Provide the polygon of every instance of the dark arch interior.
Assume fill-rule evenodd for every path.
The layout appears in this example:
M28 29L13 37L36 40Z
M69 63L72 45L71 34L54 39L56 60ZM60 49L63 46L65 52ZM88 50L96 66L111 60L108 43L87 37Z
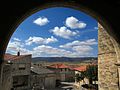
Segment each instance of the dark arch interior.
M29 0L29 2L27 1L18 1L2 2L1 5L3 10L1 12L1 20L2 24L1 25L0 42L0 67L3 60L3 56L5 52L6 48L11 36L19 24L26 18L32 14L40 10L51 7L60 6L65 7L69 7L80 10L92 16L99 21L111 36L120 44L120 34L119 29L120 31L119 23L120 19L119 15L120 17L119 9L120 11L120 2L119 0L113 1L109 1L95 0ZM6 6L7 8L4 7Z

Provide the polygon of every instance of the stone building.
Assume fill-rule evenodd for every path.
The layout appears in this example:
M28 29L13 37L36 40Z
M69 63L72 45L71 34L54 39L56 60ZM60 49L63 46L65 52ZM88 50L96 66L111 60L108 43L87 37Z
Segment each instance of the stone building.
M56 80L65 81L74 81L75 80L74 76L75 78L75 74L74 70L73 70L67 65L59 63L55 64L54 64L47 66L47 68L55 72L56 76Z
M6 77L8 76L6 75L9 75L9 81L8 79L9 84L8 87L10 87L6 89L6 86L4 90L30 90L30 75L31 59L31 55L20 55L20 53L16 54L18 55L5 54L4 59L5 60L3 68L3 75L1 76ZM9 74L4 73L5 69L6 70L10 73ZM5 83L4 82L6 79L7 78L3 78L3 82L3 84L7 84ZM7 69L8 67L9 65L9 70Z
M99 49L98 56L98 73L99 89L102 90L118 90L120 89L119 85L120 87L119 83L120 85L120 78L119 74L120 76L120 71L118 66L120 65L119 63L120 61L120 48L113 38L112 38L100 24L98 24L98 48L99 46L98 51Z
M31 89L38 90L45 89L49 90L50 89L54 89L56 84L56 76L54 72L46 68L42 67L31 67Z
M5 62L2 66L2 70L1 75L2 73L1 77L2 79L1 80L3 88L3 90L10 90L12 88L12 84L11 73L11 65L6 63ZM7 86L7 87L6 88L6 86Z

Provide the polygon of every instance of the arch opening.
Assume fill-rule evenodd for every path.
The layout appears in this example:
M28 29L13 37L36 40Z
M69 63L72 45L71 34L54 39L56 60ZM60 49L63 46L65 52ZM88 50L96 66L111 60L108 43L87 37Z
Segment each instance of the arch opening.
M102 22L99 18L98 20L103 23L105 22ZM103 25L106 27L106 25L104 23ZM67 7L68 7L68 6L67 5ZM72 6L72 8L73 8L73 7ZM84 10L83 9L83 11L84 11ZM108 28L108 27L107 26L107 28Z

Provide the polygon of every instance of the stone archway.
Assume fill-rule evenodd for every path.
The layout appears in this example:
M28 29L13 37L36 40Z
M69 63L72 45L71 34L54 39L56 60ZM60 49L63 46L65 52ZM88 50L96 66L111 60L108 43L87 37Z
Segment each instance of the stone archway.
M119 83L120 83L118 79L119 79L119 73L117 65L116 65L119 59L119 54L120 56L119 52L120 48L116 45L118 45L115 41L106 31L99 23L98 26L98 50L99 48L98 57L98 73L99 89L102 90L119 90Z
M99 59L101 61L99 62L99 66L101 66L103 64L104 67L106 67L106 65L108 65L108 68L104 70L104 73L101 73L102 70L99 72L100 73L99 75L101 77L100 82L101 85L103 85L102 87L100 87L100 90L103 89L103 90L111 89L111 90L114 90L115 89L115 90L118 89L118 85L117 84L118 83L118 77L116 77L114 78L114 76L111 75L110 73L112 72L109 72L108 68L110 68L109 66L111 65L113 65L111 68L115 68L115 70L116 72L114 72L115 73L115 77L117 75L117 66L113 65L114 62L116 64L117 60L120 58L119 56L120 56L120 49L119 49L119 46L115 40L111 41L111 40L108 40L108 41L110 41L110 45L107 45L106 44L105 45L103 44L103 45L102 44L100 48L99 56L101 59ZM4 37L4 39L5 41L2 41L2 44L4 44L4 46L2 45L2 46L0 46L0 47L3 47L3 49L0 48L1 51L4 51L2 52L0 57L1 57L1 60L3 58L3 55L5 51L5 48L6 48L7 44L13 32L14 32L15 29L19 23L17 22L17 25L15 25L15 27L13 28L13 30L10 30L11 28L10 26L8 30L10 30L8 33L6 33L6 37ZM71 7L74 7L75 6L75 7L78 7L76 9L78 9L79 8L80 11L82 8L80 7L80 5L77 4L77 5L75 3L77 3L77 2L74 3L73 1L72 3L67 3L66 4L63 2L59 4L58 4L58 6L63 6L65 5L68 6L68 7L71 6ZM95 18L99 18L98 20L101 21L100 19L102 19L103 18L97 17L97 15L94 14L94 13L91 13L91 11L88 10L88 9L85 9L85 10L89 14L94 17L95 16ZM107 77L107 75L109 76L109 74L110 74L110 77L113 77L113 79L112 80L111 79L107 81L107 79L104 79L104 78ZM108 85L107 83L109 82L112 82L112 80L115 80L115 81L113 81L113 84ZM110 60L112 61L113 60L114 61L109 63L109 65L107 63L105 64L106 61L110 61ZM105 50L107 50L107 52L102 49L102 46L104 46L104 48L107 48ZM103 42L105 40L106 42L105 43L107 43L107 40L106 39L102 39ZM57 6L57 4L56 3L53 3L54 5L53 6ZM25 17L27 17L29 14L28 15L22 18L22 20L25 19ZM110 36L108 35L108 38L112 36L115 36L111 34ZM105 87L103 84L107 85L107 87ZM110 60L106 58L107 57L110 58ZM103 80L103 82L102 82L102 76L104 80ZM49 5L48 6L45 6L45 8L48 7ZM99 22L102 23L105 26L105 24L101 22ZM102 69L102 67L101 68L99 68L99 70ZM109 73L106 73L107 70ZM119 65L119 63L117 63L117 65ZM42 8L42 5L41 5L41 8ZM15 23L12 23L14 25ZM115 88L112 87L115 86ZM114 41L115 43L113 44ZM108 30L110 32L110 30ZM112 55L112 57L110 55ZM105 57L104 59L103 57ZM105 60L105 59L107 59L107 60ZM101 62L103 60L103 62ZM104 75L105 77L103 77ZM110 86L110 88L108 88ZM102 74L104 74L102 75ZM74 1L74 0L73 0ZM79 3L80 4L80 3ZM84 5L84 4L83 4ZM101 7L100 7L101 8ZM83 10L84 11L84 10ZM32 12L33 13L33 12ZM24 16L24 15L23 15ZM15 21L16 22L16 21ZM21 22L21 21L20 21ZM10 24L10 23L9 23ZM4 34L3 34L4 35ZM104 34L103 34L104 35ZM109 54L108 54L109 53ZM108 56L109 56L109 57ZM101 57L102 57L102 58ZM103 59L102 59L103 58ZM103 68L104 69L104 68ZM100 74L101 74L101 75ZM111 81L110 81L111 80ZM111 86L110 85L111 85ZM113 89L112 89L113 88Z

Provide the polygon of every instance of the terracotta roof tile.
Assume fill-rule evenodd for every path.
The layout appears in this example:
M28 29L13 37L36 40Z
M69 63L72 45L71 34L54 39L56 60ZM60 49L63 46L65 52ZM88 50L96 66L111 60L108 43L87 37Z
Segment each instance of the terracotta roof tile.
M79 66L81 67L74 68L74 70L79 71L86 71L87 70L87 66Z
M47 67L54 68L70 68L66 65L62 64L53 64Z
M32 54L26 55L22 55L18 56L16 55L6 54L4 55L4 59L5 61L12 60L17 60L24 57L31 55Z
M7 54L4 55L4 60L9 60L15 57L15 55Z

